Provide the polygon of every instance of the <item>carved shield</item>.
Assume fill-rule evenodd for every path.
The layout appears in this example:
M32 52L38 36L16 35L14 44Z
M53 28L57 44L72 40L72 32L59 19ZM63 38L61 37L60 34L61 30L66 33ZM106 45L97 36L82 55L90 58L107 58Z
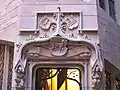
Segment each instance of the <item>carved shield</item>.
M70 17L65 20L65 22L66 22L69 29L72 30L73 30L73 29L78 27L78 24L76 19L72 14Z
M48 30L50 28L51 22L49 18L48 18L46 14L40 21L40 28L42 28L44 30Z
M62 56L66 54L68 49L67 46L67 40L62 38L56 37L57 38L53 38L51 39L49 49L51 54L55 56Z

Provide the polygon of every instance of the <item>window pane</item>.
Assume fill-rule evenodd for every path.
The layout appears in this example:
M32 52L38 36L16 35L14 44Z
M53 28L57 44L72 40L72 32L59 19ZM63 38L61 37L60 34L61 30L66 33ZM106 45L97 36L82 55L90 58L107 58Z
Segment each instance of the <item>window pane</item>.
M13 62L14 49L15 48L11 47L9 49L9 62L8 75L8 79L7 90L11 90L12 78L12 74Z
M100 7L104 9L105 9L105 5L104 0L99 0Z
M106 90L111 90L111 77L110 73L106 72L105 71L106 79Z
M76 69L75 67L75 69L71 68L60 68L56 69L48 68L50 69L46 68L46 69L39 68L36 72L36 86L35 90L82 90L81 87L81 73L80 69Z
M5 45L1 44L0 45L0 90L2 90L2 86L3 74L4 61L5 48Z
M116 19L115 12L115 7L114 0L109 0L109 10L110 16L114 19Z

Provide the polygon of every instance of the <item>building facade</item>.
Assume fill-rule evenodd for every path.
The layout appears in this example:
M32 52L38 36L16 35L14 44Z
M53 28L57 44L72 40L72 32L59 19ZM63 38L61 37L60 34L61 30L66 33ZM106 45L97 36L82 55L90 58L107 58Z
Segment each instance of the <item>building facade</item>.
M0 90L120 90L120 43L119 41L120 37L119 32L120 26L120 10L119 12L120 0L58 0L1 0L0 3Z

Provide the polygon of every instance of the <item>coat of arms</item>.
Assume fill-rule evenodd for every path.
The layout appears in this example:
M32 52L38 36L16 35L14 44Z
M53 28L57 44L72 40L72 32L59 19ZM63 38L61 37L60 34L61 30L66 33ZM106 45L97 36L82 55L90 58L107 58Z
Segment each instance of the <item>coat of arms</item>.
M73 15L69 15L71 16L69 17L64 21L67 23L68 29L72 30L77 27L78 27L78 23L76 19Z
M68 49L67 46L67 40L62 38L56 37L57 38L52 38L50 42L50 46L49 49L52 55L57 56L61 56L65 55Z
M44 30L48 30L50 28L51 22L49 18L48 18L46 14L40 21L40 28L42 28Z

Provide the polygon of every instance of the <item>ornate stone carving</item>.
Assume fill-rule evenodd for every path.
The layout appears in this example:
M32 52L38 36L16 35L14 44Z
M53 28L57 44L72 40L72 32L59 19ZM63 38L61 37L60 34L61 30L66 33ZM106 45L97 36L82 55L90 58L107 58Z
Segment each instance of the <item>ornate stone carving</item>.
M40 28L42 28L44 30L48 30L50 28L51 22L49 18L48 18L46 14L40 21Z
M64 17L64 14L59 12L61 11L59 6L58 9L60 11L58 11L60 14L59 18L60 16L60 20L61 22ZM58 13L54 13L53 16L56 21L57 21L58 17Z
M56 32L55 31L57 27L56 24L52 24L51 27L52 31Z
M15 78L16 84L16 88L21 88L19 89L24 88L25 88L24 83L25 76L23 64L22 63L20 59L19 61L15 68L16 76L16 80Z
M73 42L66 40L68 39L62 38L59 36L55 37L54 37L49 40L51 41L42 42L44 43L39 43L39 42L34 45L30 46L27 51L28 51L27 53L28 57L32 58L33 57L40 58L42 59L44 57L51 59L56 58L56 56L59 56L59 58L73 58L73 59L75 58L83 60L89 60L91 57L92 53L91 49L88 45L77 42ZM62 57L63 56L65 57Z
M78 33L78 23L79 25L78 21L78 17L79 13L70 13L72 14L68 13L62 13L60 9L60 7L58 8L58 12L56 13L51 14L51 13L46 14L46 13L43 15L44 14L40 15L39 25L40 33L40 37L41 37L43 38L44 36L42 35L46 33L47 37L44 38L46 38L48 38L52 36L53 34L54 36L58 34L61 36L65 35L66 36L69 38L73 38L78 39L77 38L78 36L77 31ZM73 37L73 32L74 34L75 32L75 36ZM74 32L72 31L74 30Z
M40 38L48 38L49 37L46 32L45 34L44 32L43 36L42 34Z
M18 52L20 48L22 45L23 44L20 43L16 44L17 50L16 51Z
M70 39L71 38L78 38L72 33L68 35Z
M29 38L26 39L26 41L34 40L36 38L34 36L30 35Z
M97 64L92 72L92 87L93 89L97 89L100 88L102 76L102 73L100 69L99 65L98 66Z
M63 34L64 32L65 34L65 32L67 29L67 24L66 23L62 23L61 26Z
M84 52L80 53L80 58L83 59L90 59L91 55L91 52L86 52L82 51Z
M49 49L52 55L57 56L61 56L65 55L68 49L67 46L67 40L62 38L52 38L50 41L50 45Z
M67 18L64 22L65 24L66 22L69 30L73 30L73 29L78 27L78 23L75 17L73 17L75 16L71 14L70 17Z
M81 51L79 55L80 57L80 59L86 59L84 60L90 59L90 58L92 54L90 48L85 45L84 45L80 47L81 49L80 48Z

